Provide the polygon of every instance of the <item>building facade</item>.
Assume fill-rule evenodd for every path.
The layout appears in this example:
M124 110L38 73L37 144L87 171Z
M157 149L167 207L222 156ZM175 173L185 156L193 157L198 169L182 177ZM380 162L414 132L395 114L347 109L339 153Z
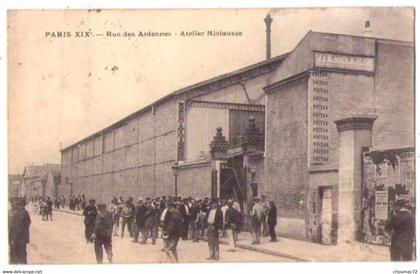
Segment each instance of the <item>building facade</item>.
M364 146L378 150L396 148L414 147L414 48L412 43L344 35L309 32L271 77L269 85L264 88L267 94L266 119L265 175L262 188L275 199L284 215L298 217L305 221L305 233L307 239L328 244L339 241L340 222L351 222L357 231L360 227L360 217L347 221L344 216L353 214L349 206L354 206L357 212L361 212L360 192L362 179L361 169L362 165L360 148L357 142L362 142ZM350 197L340 197L346 191L359 199L347 205L341 203ZM369 136L361 137L357 135L361 130L366 128L370 130ZM342 180L352 180L353 186L340 186ZM351 177L342 178L350 168L352 173ZM339 158L354 154L353 160ZM348 136L348 130L352 131L355 136ZM365 123L372 124L356 128ZM340 238L348 239L347 235Z
M178 90L131 115L88 137L61 150L62 164L62 194L81 193L105 202L110 200L115 195L124 197L173 195L192 196L210 196L211 183L211 165L209 147L218 127L222 128L228 139L238 144L249 117L255 117L262 128L264 124L264 93L261 87L266 85L268 78L284 59L284 55ZM175 190L175 179L179 182Z
M116 196L128 197L174 195L205 197L238 198L246 215L254 196L263 194L275 201L284 224L293 223L298 236L312 241L327 244L359 239L364 229L362 224L364 176L362 154L368 150L379 151L414 147L414 44L408 42L326 33L309 32L291 52L221 76L178 90L133 114L86 138L63 149L61 175L63 194L81 193L105 202Z

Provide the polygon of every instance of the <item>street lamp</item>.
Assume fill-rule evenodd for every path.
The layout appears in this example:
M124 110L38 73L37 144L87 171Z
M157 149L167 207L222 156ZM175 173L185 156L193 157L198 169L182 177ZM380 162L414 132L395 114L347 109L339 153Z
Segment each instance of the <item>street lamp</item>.
M174 175L175 191L175 197L178 197L177 188L178 188L177 185L177 180L179 173L178 165L175 163L172 167L173 175Z

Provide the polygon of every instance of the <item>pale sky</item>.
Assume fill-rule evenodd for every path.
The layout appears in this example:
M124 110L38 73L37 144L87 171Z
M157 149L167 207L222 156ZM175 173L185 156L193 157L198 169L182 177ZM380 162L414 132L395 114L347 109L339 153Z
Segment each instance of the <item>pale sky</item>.
M60 163L59 145L72 143L103 128L177 89L261 61L265 59L265 26L263 19L269 11L272 16L272 56L291 51L309 30L325 32L362 35L366 19L370 21L372 36L398 40L413 41L413 10L392 8L336 9L293 9L271 10L266 9L220 10L147 10L58 11L10 11L8 15L8 111L9 173L22 173L24 165L29 163L40 164L49 162ZM242 31L243 37L200 37L110 38L105 37L83 38L48 38L44 33L61 31L72 32L90 30L94 33L117 32L161 31L166 32L221 30L228 31ZM115 65L119 70L111 70Z

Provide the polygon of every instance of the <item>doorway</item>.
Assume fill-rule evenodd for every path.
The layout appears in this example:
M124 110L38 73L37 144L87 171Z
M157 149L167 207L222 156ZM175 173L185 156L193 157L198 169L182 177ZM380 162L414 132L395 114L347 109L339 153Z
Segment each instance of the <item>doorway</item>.
M332 217L333 213L332 206L332 188L330 187L321 187L319 191L320 191L321 209L320 215L321 237L321 243L326 245L330 245L333 243L332 236Z

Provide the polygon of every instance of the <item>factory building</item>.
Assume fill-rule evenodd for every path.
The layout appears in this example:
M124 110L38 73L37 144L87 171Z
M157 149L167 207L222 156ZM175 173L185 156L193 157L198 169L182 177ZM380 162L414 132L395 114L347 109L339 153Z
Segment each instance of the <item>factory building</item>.
M248 212L253 197L263 194L276 202L283 222L278 226L293 224L293 236L325 244L357 240L386 243L386 238L381 230L380 222L371 223L389 216L392 203L398 193L407 196L414 206L414 45L410 42L309 31L291 52L270 58L269 22L267 26L267 60L176 91L100 131L62 149L62 189L67 194L81 193L102 201L110 201L112 196L136 197L177 195L197 197L234 197L238 199L244 212ZM386 201L386 209L374 203L379 199Z

